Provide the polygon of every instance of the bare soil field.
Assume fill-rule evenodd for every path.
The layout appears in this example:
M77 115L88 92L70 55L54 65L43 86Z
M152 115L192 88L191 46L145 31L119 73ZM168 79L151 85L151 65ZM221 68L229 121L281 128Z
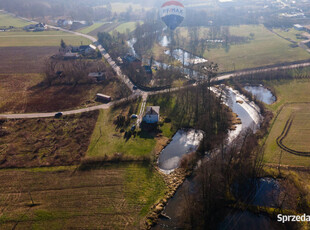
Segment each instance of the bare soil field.
M27 74L21 75L0 75L0 113L19 113L42 112L53 112L85 107L98 104L95 100L96 93L103 93L112 96L112 99L118 99L128 92L127 88L120 90L121 83L113 76L110 79L100 83L71 85L56 85L48 87L40 85L43 79L43 76L38 74Z
M27 167L52 166L67 165L78 164L83 156L85 155L90 141L91 136L97 120L98 115L98 111L97 111L76 115L66 116L60 119L51 118L45 119L11 120L4 120L0 121L0 168Z
M65 168L34 169L28 170L0 170L0 181L1 185L0 192L0 229L6 229L26 229L135 229L141 229L138 226L144 215L143 210L148 211L151 204L155 202L164 192L163 181L160 176L142 165L123 165L107 167L96 170L82 171Z
M0 47L0 74L26 73L39 73L43 72L44 60L49 57L57 53L59 48L57 47Z

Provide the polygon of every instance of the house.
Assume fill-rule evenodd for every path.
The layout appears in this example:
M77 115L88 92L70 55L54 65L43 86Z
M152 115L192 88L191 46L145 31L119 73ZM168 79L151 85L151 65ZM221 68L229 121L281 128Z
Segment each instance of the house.
M79 53L87 55L94 54L94 52L95 54L97 47L91 44L89 45L81 45L78 50ZM74 52L73 50L72 52Z
M294 24L294 29L301 31L305 29L304 28L302 25L298 24Z
M37 32L43 31L48 27L43 23L37 23L39 24L34 24L28 25L24 27L24 30L28 31Z
M141 60L140 60L137 58L129 54L126 54L123 59L123 62L126 64L131 64L136 68L140 68L142 64Z
M102 72L92 72L88 74L88 77L95 80L97 82L99 82L105 80L105 74Z
M144 118L143 116L143 121L148 124L154 124L159 122L159 118L160 114L159 115L160 107L161 106L149 106L146 108L146 112Z
M70 20L60 19L57 21L57 25L60 27L64 27L72 25L74 23Z

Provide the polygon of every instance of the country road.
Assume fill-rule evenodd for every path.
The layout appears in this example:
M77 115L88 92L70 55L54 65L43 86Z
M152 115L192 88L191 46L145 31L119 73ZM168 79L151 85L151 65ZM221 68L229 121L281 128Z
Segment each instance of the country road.
M149 92L141 90L142 89L133 90L134 85L127 76L123 74L120 68L112 59L105 49L101 46L96 38L92 36L54 26L47 25L49 28L62 31L79 36L84 37L92 41L97 48L98 48L102 55L113 69L117 75L120 80L127 85L127 87L131 90L132 94L129 98L133 98L141 96L143 98L143 102L140 111L138 122L142 120L143 113L145 108L146 101L149 95L158 94L167 92L176 91L187 87L196 86L196 84L190 85L184 87L180 87L163 90L161 90L154 92ZM241 71L234 73L221 75L214 79L213 78L213 82L217 82L219 81L226 80L232 77L236 77L261 72L265 72L278 70L291 69L301 67L305 67L310 66L310 62L305 63L297 64L288 64L283 66L275 67L269 67L265 68ZM55 111L57 112L41 113L17 114L0 114L0 119L22 119L39 118L54 117L55 114L61 111ZM62 111L64 115L69 115L103 109L109 109L113 104L122 102L128 99L128 98L127 98L111 102L107 104L98 105L86 108L78 109L67 111ZM33 23L39 23L28 19L27 18L17 17L23 20Z

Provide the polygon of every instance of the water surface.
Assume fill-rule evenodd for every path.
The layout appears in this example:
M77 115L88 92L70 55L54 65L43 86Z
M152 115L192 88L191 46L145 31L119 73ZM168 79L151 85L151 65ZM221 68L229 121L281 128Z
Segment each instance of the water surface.
M269 104L269 105L275 102L276 101L276 97L273 95L271 91L263 86L247 86L245 87L244 87L247 91L252 93L257 99L265 103L265 104Z

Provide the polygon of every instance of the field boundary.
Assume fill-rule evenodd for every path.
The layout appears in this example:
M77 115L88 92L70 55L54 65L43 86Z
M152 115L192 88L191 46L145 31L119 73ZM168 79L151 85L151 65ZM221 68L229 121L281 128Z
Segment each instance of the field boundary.
M277 139L277 145L283 150L287 152L295 155L302 156L310 157L310 152L306 152L294 150L288 147L284 144L283 145L283 141L287 136L289 132L292 125L295 114L292 114L287 121L283 130L281 134Z

